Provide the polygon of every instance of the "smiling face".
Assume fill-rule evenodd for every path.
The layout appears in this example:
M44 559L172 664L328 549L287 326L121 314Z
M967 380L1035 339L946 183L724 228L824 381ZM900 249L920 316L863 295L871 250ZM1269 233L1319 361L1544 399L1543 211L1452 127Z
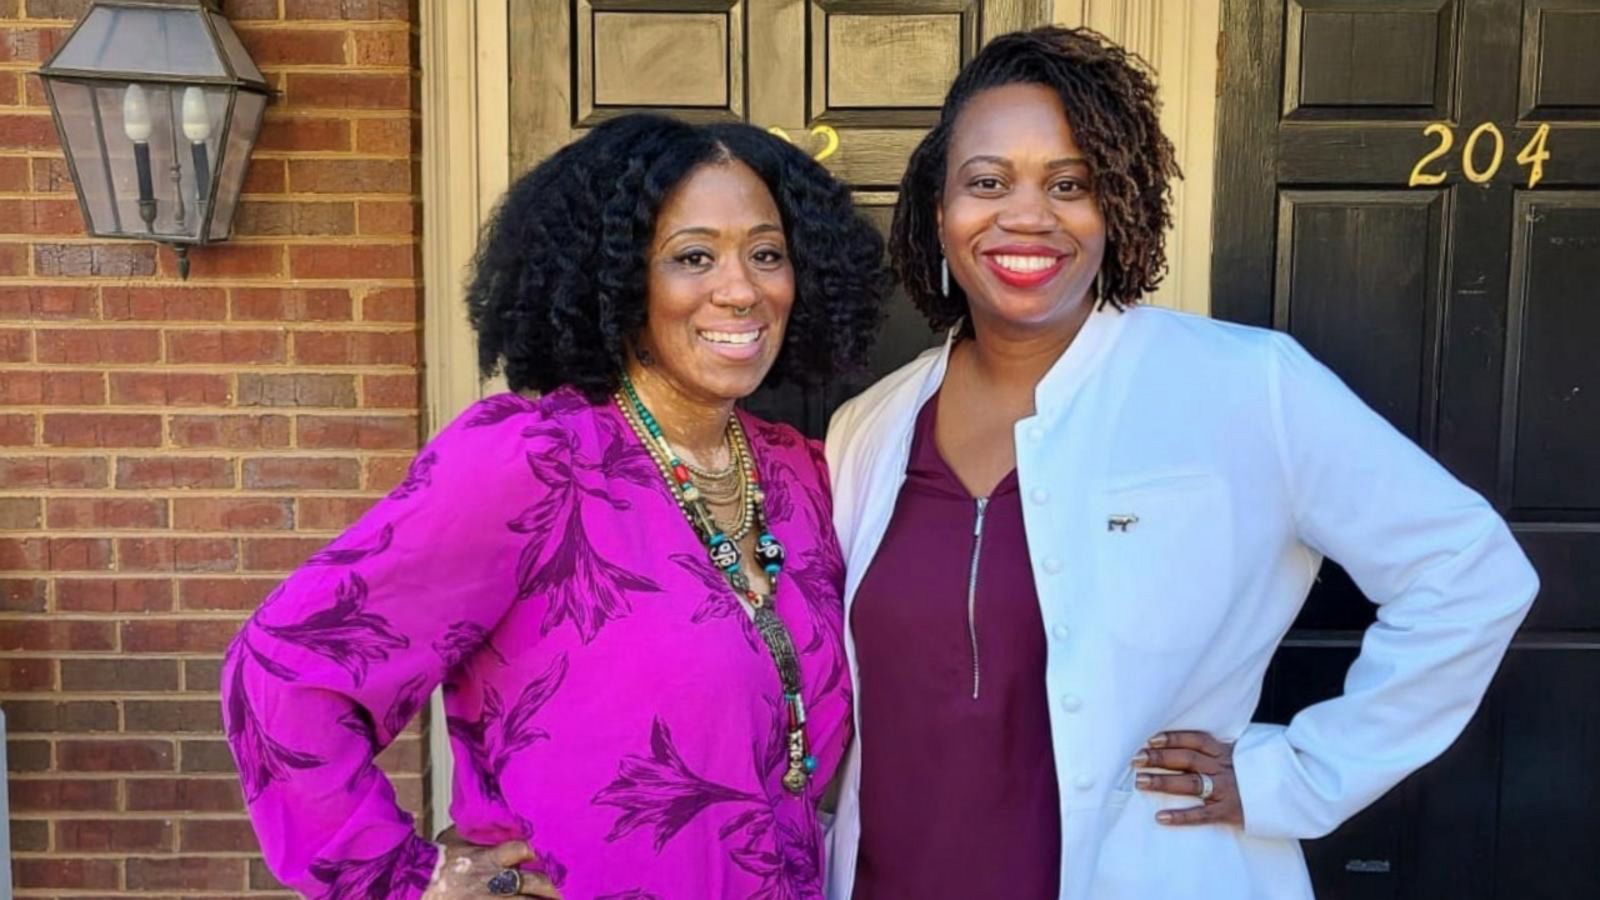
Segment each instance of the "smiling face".
M694 170L669 194L657 216L648 259L646 324L637 344L652 357L651 372L667 381L685 399L709 405L748 397L761 384L779 354L795 293L795 281L778 207L760 176L740 161L702 165Z
M1089 165L1074 138L1060 98L1054 90L1037 84L1011 84L979 92L966 103L953 125L939 215L940 237L952 276L966 292L975 324L1026 330L1058 324L1081 313L1105 252L1106 222L1092 191Z

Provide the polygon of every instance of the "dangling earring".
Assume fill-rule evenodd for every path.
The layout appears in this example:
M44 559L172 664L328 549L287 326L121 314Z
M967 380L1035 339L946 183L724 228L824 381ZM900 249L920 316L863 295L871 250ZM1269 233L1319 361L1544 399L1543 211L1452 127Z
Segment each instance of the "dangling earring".
M941 295L947 297L950 295L950 274L947 259L941 254Z

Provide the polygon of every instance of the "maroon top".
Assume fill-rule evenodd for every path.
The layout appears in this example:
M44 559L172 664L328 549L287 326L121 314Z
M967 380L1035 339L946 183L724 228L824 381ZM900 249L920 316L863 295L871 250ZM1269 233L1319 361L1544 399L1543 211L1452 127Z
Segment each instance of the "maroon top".
M862 831L854 895L859 900L915 897L1056 898L1059 890L1060 818L1045 680L1046 640L1031 571L1016 472L1009 473L986 499L974 499L939 454L934 437L937 393L919 413L905 480L884 539L859 588L851 616L859 664L862 754L861 797ZM969 583L975 587L969 617Z

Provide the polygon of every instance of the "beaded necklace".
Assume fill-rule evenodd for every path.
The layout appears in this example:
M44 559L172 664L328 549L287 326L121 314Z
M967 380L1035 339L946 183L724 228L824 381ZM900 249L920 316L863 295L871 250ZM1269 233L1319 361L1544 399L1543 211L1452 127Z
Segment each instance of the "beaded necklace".
M728 433L736 468L742 473L751 501L752 526L760 531L755 553L769 579L770 593L756 592L741 568L742 554L736 542L719 527L683 460L672 448L651 413L639 397L630 378L624 372L621 388L614 397L621 413L649 451L679 507L707 550L709 559L744 602L778 670L787 714L787 770L782 779L784 787L793 794L802 795L818 763L809 751L798 658L789 631L772 608L785 558L784 548L767 526L765 501L747 439L735 415L729 416Z

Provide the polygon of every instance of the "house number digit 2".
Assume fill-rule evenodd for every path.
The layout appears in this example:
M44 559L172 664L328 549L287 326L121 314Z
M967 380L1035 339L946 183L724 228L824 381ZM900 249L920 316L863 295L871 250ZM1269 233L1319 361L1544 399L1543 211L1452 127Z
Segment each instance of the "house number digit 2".
M813 159L820 162L834 155L839 150L840 140L838 134L835 129L827 125L818 125L809 130L812 136L822 138L823 146L813 154ZM786 130L778 126L771 126L766 131L793 145L795 140Z
M1463 176L1471 183L1485 184L1491 181L1502 165L1505 148L1505 136L1493 122L1483 122L1470 133L1462 149L1461 167ZM1450 152L1455 140L1454 130L1445 123L1431 123L1423 129L1424 136L1437 138L1440 144L1419 159L1408 179L1408 187L1439 185L1448 177L1445 171L1429 172L1426 167ZM1516 163L1529 168L1527 187L1533 188L1542 180L1544 173L1544 162L1551 157L1547 147L1549 124L1541 123L1533 136L1516 157ZM1492 140L1493 152L1485 168L1478 168L1478 146L1486 135Z

